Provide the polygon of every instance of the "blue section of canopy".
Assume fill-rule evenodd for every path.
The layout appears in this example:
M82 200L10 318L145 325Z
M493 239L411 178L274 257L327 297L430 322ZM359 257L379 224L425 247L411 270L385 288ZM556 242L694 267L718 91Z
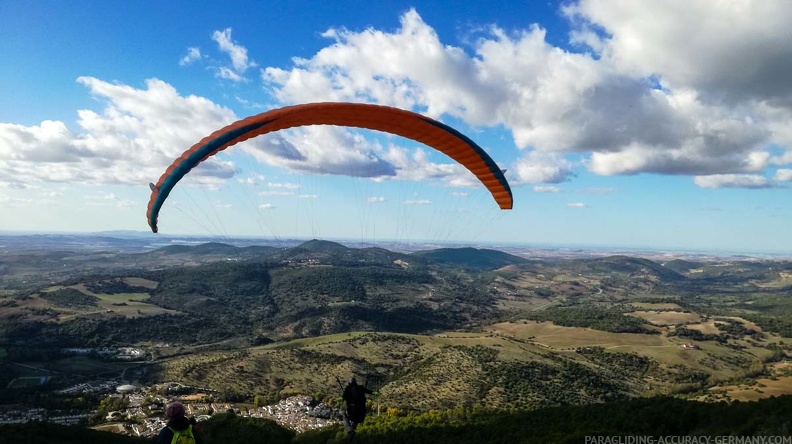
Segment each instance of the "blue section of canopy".
M222 134L206 143L188 156L184 161L179 164L165 180L159 188L157 197L150 213L150 218L149 223L156 233L156 230L158 213L174 186L188 173L206 157L230 143L234 140L245 134L261 128L272 122L272 120L256 123L240 127Z

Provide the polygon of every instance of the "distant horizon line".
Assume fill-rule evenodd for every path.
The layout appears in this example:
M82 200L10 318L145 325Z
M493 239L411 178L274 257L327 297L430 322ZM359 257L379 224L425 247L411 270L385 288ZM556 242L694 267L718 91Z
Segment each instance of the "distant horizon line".
M634 246L594 244L575 244L520 242L510 242L479 240L464 240L448 241L425 239L399 240L375 239L365 239L338 237L269 237L250 235L236 235L228 236L189 234L161 234L143 230L68 231L48 231L0 230L0 235L25 236L35 235L84 236L99 235L122 240L153 240L157 238L173 240L184 239L198 239L221 243L234 240L257 240L282 243L292 241L306 242L312 240L325 240L337 242L349 242L357 244L411 245L416 244L427 244L457 246L468 246L472 244L485 247L499 247L528 248L538 250L576 250L593 253L605 251L612 251L616 253L620 251L651 253L671 253L697 255L756 256L764 257L769 256L792 259L792 252L778 250L774 251L680 247ZM124 233L134 234L136 238L113 237Z

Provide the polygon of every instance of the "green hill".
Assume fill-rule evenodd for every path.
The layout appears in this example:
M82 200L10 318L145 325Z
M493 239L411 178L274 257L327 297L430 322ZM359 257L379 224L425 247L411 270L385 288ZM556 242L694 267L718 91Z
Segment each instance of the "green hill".
M521 264L530 262L526 259L500 251L488 249L464 248L443 248L437 249L414 252L411 256L418 256L439 263L461 267L476 269L485 269L490 270L500 268L508 265Z
M698 262L694 262L680 259L676 259L664 263L663 266L671 270L675 271L679 273L686 273L693 269L699 268L703 265Z
M618 255L594 259L574 260L559 264L560 267L573 271L583 273L614 274L618 274L635 277L637 276L657 279L666 282L676 282L685 280L685 277L672 269L667 268L657 263L647 259Z
M331 241L312 239L314 240L307 241L293 248L297 248L315 252L318 251L331 251L346 250L349 248L341 244Z

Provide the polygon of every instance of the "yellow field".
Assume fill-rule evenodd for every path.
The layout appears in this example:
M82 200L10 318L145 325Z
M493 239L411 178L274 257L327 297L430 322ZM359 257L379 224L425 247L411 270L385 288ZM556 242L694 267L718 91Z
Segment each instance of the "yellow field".
M512 323L500 323L489 327L487 331L513 338L530 341L538 346L557 351L570 351L587 346L600 346L610 351L625 352L633 352L653 359L666 366L681 365L710 374L717 380L727 379L740 374L746 369L728 362L729 357L739 356L747 362L759 360L770 353L767 350L746 345L746 350L738 352L711 342L696 342L700 349L686 349L681 346L689 340L659 334L657 335L607 332L585 328L557 326L549 322L519 321Z
M774 396L779 396L788 394L792 394L792 376L779 377L775 380L769 379L758 379L756 383L752 385L724 386L718 386L710 389L711 392L724 392L727 397L734 400L745 401L753 401Z
M130 293L108 294L90 292L83 283L67 287L59 286L48 287L44 292L50 292L65 288L72 288L88 295L98 297L98 308L86 309L73 309L58 307L57 310L62 313L57 319L62 322L73 319L81 315L96 313L110 313L124 316L130 318L163 314L179 314L180 312L153 305L146 302L151 296L147 293ZM22 302L17 305L35 308L51 308L52 306L47 300L34 296ZM159 283L141 278L123 278L128 284L150 288L155 288Z
M776 363L769 366L775 375L780 376L792 376L792 362L782 362L780 363Z
M750 321L744 319L740 317L730 316L724 316L721 318L728 319L740 322L747 328L752 329L756 331L762 331L761 327Z
M127 277L122 280L129 285L133 286L137 286L151 289L155 289L159 284L158 282L136 277Z
M178 314L178 311L167 309L154 305L138 301L149 298L149 295L140 293L131 293L129 294L122 294L110 295L96 294L100 299L99 305L105 310L110 310L114 313L130 318L163 314ZM127 304L125 305L113 305L115 304Z
M559 326L549 322L525 321L519 321L512 323L501 323L493 325L486 330L495 333L514 337L518 339L529 339L548 348L555 349L566 349L587 346L602 346L608 348L635 346L636 347L658 347L671 345L668 340L660 335L654 335L623 333L614 333L585 328Z
M753 281L751 282L759 287L766 288L781 288L786 287L792 285L792 273L781 271L777 279L769 282L763 282Z
M722 332L715 326L715 321L710 320L710 321L703 322L695 324L686 325L686 328L699 331L706 334L718 334Z

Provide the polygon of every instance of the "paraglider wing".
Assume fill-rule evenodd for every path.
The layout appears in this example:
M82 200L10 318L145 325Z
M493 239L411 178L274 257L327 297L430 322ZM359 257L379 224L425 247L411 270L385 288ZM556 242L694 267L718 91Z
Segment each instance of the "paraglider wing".
M513 204L510 187L501 170L482 148L463 134L443 123L410 111L384 106L359 103L333 103L329 102L297 105L273 110L237 121L215 132L191 147L175 160L153 187L148 207L147 218L152 231L156 233L158 214L164 202L177 182L193 168L209 157L235 144L260 135L294 127L313 125L330 125L362 128L390 133L414 140L444 153L473 173L489 190L501 209L511 209Z

